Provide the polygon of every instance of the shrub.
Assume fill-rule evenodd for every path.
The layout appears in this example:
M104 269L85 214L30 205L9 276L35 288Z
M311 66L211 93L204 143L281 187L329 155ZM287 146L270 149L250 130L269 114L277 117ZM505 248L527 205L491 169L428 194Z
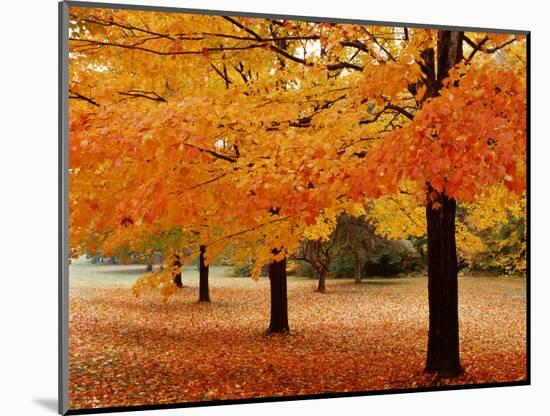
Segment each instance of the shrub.
M367 276L391 276L403 273L407 273L421 270L424 265L422 257L417 251L414 244L407 240L400 240L381 251L368 260L365 272Z
M488 249L476 255L472 260L470 266L472 270L497 274L518 275L525 275L527 262L526 253L526 244L527 240L526 235L526 226L524 218L520 218L510 217L507 223L501 223L481 234L483 241Z
M294 273L295 276L313 277L313 275L314 275L312 266L308 263L304 261L296 261L296 267Z
M233 274L232 272L233 277L250 277L252 274L253 263L249 263L251 264L238 265L233 268ZM269 271L269 267L270 266L266 265L262 268L261 275L262 276L267 276Z
M248 265L238 265L234 267L232 272L232 276L237 277L250 277L251 275L252 265L250 264Z
M400 255L394 251L388 250L383 251L385 252L380 253L373 257L367 262L367 266L366 271L367 276L387 276L396 275L404 271L404 268L402 264L402 259Z
M334 257L330 267L331 275L336 278L346 278L353 277L355 272L354 263L352 256L343 253Z

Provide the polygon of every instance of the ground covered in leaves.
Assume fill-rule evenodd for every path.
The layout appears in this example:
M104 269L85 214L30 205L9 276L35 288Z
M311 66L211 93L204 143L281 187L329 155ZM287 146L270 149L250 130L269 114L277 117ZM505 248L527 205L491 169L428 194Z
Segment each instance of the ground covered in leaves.
M198 304L198 276L191 271L184 274L185 287L164 305L158 293L135 298L129 287L143 269L130 266L70 266L70 405L72 409L226 399L249 398L432 386L442 384L468 384L523 380L526 376L526 311L524 279L503 277L459 277L461 360L466 373L457 380L435 380L422 374L426 354L428 310L426 277L414 277L370 280L358 285L349 280L327 280L327 294L314 293L314 280L289 277L288 297L291 333L284 336L265 336L269 319L269 281L263 277L258 283L246 278L225 277L227 270L214 268L211 278L211 304Z

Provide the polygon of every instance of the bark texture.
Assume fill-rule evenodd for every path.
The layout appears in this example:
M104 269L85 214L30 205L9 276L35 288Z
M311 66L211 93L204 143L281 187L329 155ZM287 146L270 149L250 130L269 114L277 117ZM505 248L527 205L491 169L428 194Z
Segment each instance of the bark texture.
M432 202L429 195L426 212L428 236L428 286L429 308L429 330L427 359L425 371L445 377L457 377L461 371L459 351L458 300L457 261L455 235L455 224L456 202L442 193ZM437 209L432 206L436 201L441 205Z
M457 377L462 371L459 350L458 301L458 274L455 234L456 201L442 192L437 192L427 183L427 196L426 215L427 221L429 324L428 351L425 371L443 377ZM452 67L462 60L462 52L463 32L453 31L438 31L437 66L435 64L435 54L433 49L427 49L422 54L424 61L423 69L427 91L423 100L439 95L443 82Z
M199 279L200 277L199 286L199 302L210 302L209 291L209 266L205 262L205 257L206 247L203 245L200 246L199 265Z
M319 270L318 277L318 282L317 291L321 293L325 293L326 291L326 273L323 267Z
M269 274L271 297L271 309L270 322L268 332L271 333L284 333L289 332L288 313L287 290L286 259L270 263L269 268Z
M174 277L173 281L175 285L179 288L183 288L182 275L181 269L182 265L182 264L181 260L179 256L176 256L176 258L173 264L177 269L178 270L174 273Z
M362 270L361 259L357 253L353 251L352 250L352 254L354 258L354 279L355 283L361 283L362 279Z

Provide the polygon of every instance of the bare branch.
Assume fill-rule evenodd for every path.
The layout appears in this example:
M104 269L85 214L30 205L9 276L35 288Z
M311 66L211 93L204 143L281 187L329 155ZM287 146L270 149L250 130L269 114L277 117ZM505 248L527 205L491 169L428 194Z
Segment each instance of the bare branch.
M473 46L473 50L465 61L467 63L471 62L471 61L475 55L489 39L486 35L482 40ZM468 38L465 35L464 34L464 39ZM472 41L468 39L470 42Z
M218 180L226 176L227 174L228 173L223 173L223 174L203 182L197 184L189 188L191 190L198 188L205 185L209 184Z
M161 96L157 93L153 91L134 90L130 90L126 92L118 92L119 95L127 96L131 98L145 98L153 101L162 102L168 102L165 98Z
M76 99L83 100L95 106L99 107L101 105L94 100L79 93L78 93L71 90L69 92L69 99Z
M231 157L223 154L221 154L209 149L205 149L191 144L189 143L183 143L185 146L193 148L202 152L208 153L216 158L227 161L231 163L235 163L237 161L235 157Z
M97 45L99 47L107 46L120 48L137 50L163 56L180 55L204 55L204 50L190 51L161 51L149 48L138 46L118 43L97 41L89 39L69 38L69 40L76 42L84 42L83 48L92 45ZM237 51L264 47L264 45L258 44L251 44L246 46L222 47L208 48L208 52Z
M516 38L514 37L503 43L494 47L485 49L485 52L490 54L494 53L503 48L516 41Z
M362 125L366 124L370 124L376 122L383 114L389 110L392 110L397 112L401 114L411 120L413 120L415 116L403 108L390 103L387 103L384 108L377 113L375 115L373 118L366 120L362 120L358 123Z
M213 245L231 238L251 232L266 226L272 224L288 220L290 216L278 218L258 225L253 227L236 232L222 237L207 244L204 246L208 247Z
M226 88L229 88L229 84L232 84L232 82L228 77L225 65L224 66L224 72L222 72L212 63L211 62L211 66L215 71L224 81L226 85Z
M305 65L309 66L313 66L314 63L308 62L304 59L295 56L289 53L285 50L271 43L268 43L270 49L292 61ZM268 39L264 38L254 31L248 28L236 20L228 16L224 16L224 18L236 26L250 34L258 41L263 42L268 42ZM339 63L331 64L327 65L327 69L332 70L347 68L362 71L364 67L348 62L337 62ZM358 45L353 45L356 47Z

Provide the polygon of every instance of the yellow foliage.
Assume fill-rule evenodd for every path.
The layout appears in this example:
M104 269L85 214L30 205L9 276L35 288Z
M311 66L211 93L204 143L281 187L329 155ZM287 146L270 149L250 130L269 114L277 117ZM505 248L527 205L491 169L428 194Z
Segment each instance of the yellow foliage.
M398 193L394 195L384 196L372 202L371 206L366 215L376 227L376 232L383 237L396 240L411 237L421 237L425 235L426 231L426 216L424 207L417 204L416 200L407 193Z
M137 296L147 291L158 291L161 295L163 299L163 302L167 302L170 296L176 293L178 289L173 280L174 276L174 268L170 267L166 267L162 270L159 270L144 274L137 279L132 288L133 293Z
M316 218L316 222L312 225L305 228L303 235L305 240L311 240L328 241L330 237L336 226L337 220L337 215L335 211L330 209L327 209L321 214Z

